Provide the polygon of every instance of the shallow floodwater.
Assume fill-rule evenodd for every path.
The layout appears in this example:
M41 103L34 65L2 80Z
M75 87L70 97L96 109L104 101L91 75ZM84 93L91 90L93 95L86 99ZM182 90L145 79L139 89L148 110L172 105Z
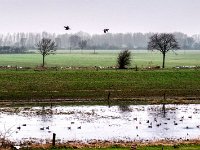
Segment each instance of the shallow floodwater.
M162 110L162 105L131 105L129 106L114 106L110 107L104 106L57 106L52 108L48 107L32 107L4 108L0 108L0 132L8 138L8 139L16 141L35 140L41 139L41 142L52 138L52 134L56 132L56 139L60 139L61 141L78 140L86 141L94 139L101 140L150 140L173 139L189 139L200 138L200 105L166 105L166 112L165 116Z

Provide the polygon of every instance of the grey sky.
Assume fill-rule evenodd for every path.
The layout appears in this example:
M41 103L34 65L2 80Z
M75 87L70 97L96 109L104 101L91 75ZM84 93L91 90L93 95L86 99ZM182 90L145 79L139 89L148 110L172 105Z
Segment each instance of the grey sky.
M63 27L64 25L68 25L73 29L67 32L68 33L74 33L82 30L82 31L94 34L95 33L102 33L103 28L110 28L111 33L141 32L172 32L177 31L186 33L190 35L200 33L200 0L0 0L0 33L15 32L40 32L45 31L53 33L66 33L66 32Z

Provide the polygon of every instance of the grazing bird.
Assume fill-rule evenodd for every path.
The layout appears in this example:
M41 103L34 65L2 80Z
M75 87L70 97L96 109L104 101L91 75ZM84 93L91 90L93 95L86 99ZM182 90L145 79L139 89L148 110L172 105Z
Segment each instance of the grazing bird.
M105 29L103 30L105 34L106 33L110 30L108 29Z
M190 129L187 125L186 128L186 129ZM187 134L188 136L188 133Z
M148 128L152 128L152 121L149 126L148 127Z
M40 130L44 130L44 127L43 127L41 128L40 129Z
M26 124L21 125L24 126L26 126Z
M179 124L174 121L174 125L178 125Z
M77 129L81 129L81 126L80 126L78 127L77 128Z
M19 130L22 128L20 126L16 128Z
M156 125L157 127L161 126L161 123L160 123Z
M65 30L70 30L70 27L68 26L64 26Z
M137 118L133 118L133 120L137 121Z

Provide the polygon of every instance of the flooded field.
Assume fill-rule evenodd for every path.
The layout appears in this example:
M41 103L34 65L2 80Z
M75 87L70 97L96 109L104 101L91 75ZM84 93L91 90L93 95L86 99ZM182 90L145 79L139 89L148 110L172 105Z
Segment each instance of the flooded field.
M166 105L166 113L163 112L163 105L141 105L119 106L114 106L110 107L106 106L57 106L52 108L50 107L8 107L0 108L0 131L2 136L4 136L13 141L25 141L29 140L45 142L51 139L53 133L56 133L56 139L59 139L61 142L74 140L89 141L94 139L99 140L122 140L126 141L139 140L159 140L163 139L170 140L176 139L177 140L181 139L185 140L190 139L200 138L200 105Z

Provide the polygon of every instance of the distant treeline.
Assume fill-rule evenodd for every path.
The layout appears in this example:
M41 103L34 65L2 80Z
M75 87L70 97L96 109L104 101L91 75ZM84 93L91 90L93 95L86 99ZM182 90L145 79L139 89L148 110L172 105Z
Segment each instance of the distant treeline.
M27 48L23 47L19 46L21 47L17 46L19 47L13 46L0 46L0 52L1 54L5 53L5 54L9 53L13 54L11 53L26 53L26 49Z
M106 50L131 49L147 49L147 44L149 40L149 37L153 35L155 33L115 33L97 34L91 35L87 33L83 32L79 32L75 34L55 34L44 32L40 33L21 33L5 34L7 35L0 34L0 53L21 53L25 52L26 49L36 49L35 45L43 38L50 38L54 40L56 42L58 49L98 49L98 50L102 49ZM172 34L174 34L181 48L182 49L186 49L191 50L189 49L199 50L200 48L200 35L197 35L189 36L186 34L178 32L176 32Z

